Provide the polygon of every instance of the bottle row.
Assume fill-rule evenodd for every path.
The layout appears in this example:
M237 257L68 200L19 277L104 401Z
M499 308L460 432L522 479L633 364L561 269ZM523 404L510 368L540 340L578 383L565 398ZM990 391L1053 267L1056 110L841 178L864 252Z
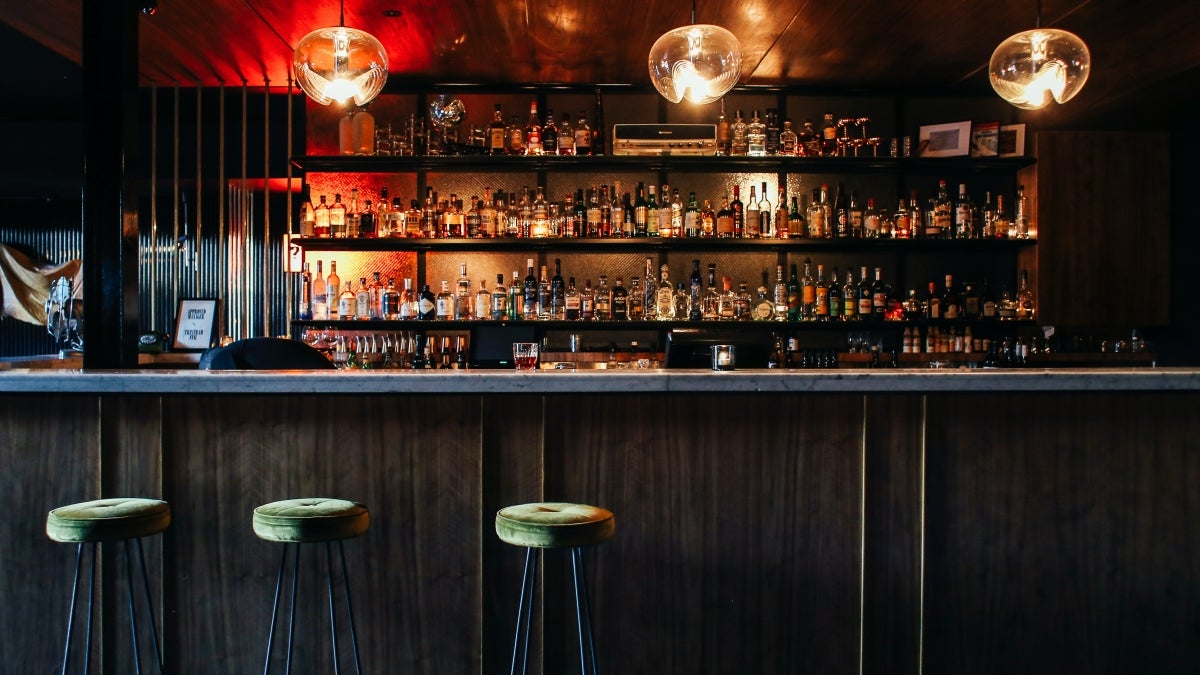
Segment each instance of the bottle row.
M835 192L825 183L808 194L787 194L785 183L780 182L775 203L770 200L767 182L749 185L745 202L739 184L715 206L712 198L699 199L693 190L684 201L678 187L637 184L634 194L623 192L621 184L580 187L557 202L546 198L544 187L524 188L520 196L485 187L483 199L475 195L465 202L455 193L444 199L429 186L423 203L413 198L406 209L400 197L389 197L387 187L382 188L377 200L365 199L360 207L357 187L352 190L349 205L343 203L341 194L335 194L331 204L323 194L315 205L308 193L299 212L301 237L363 238L392 237L459 239L464 238L562 238L659 237L781 239L1032 239L1023 187L1019 187L1010 205L1006 195L987 192L983 200L971 197L965 184L959 184L957 198L950 197L945 180L940 180L937 193L922 201L914 189L908 199L900 198L894 211L838 182Z
M506 289L504 273L496 274L496 285L489 290L486 278L474 284L463 262L453 290L449 280L443 280L436 294L428 283L416 292L411 278L405 278L401 289L391 277L383 284L377 271L372 281L360 277L357 289L350 280L342 282L332 261L329 277L325 277L319 260L315 278L305 262L298 312L299 320L422 320L703 321L833 321L942 319L1035 320L1036 310L1026 271L1022 270L1015 295L1004 288L994 298L987 283L966 282L956 286L951 275L945 275L943 290L931 282L923 299L914 288L903 298L882 277L882 268L875 266L873 279L868 277L868 266L861 266L857 281L851 268L842 273L835 267L827 279L825 266L805 259L802 275L792 263L790 278L784 279L784 265L777 265L773 285L763 270L760 285L752 292L745 281L739 281L736 291L730 276L717 277L715 264L707 264L707 287L699 259L693 260L690 278L672 283L668 264L656 269L648 256L643 272L629 274L630 285L626 288L624 276L616 276L612 287L607 274L600 274L596 288L588 278L580 288L574 276L563 277L560 259L555 259L552 277L544 264L537 275L533 259L527 259L527 274L522 278L516 269Z

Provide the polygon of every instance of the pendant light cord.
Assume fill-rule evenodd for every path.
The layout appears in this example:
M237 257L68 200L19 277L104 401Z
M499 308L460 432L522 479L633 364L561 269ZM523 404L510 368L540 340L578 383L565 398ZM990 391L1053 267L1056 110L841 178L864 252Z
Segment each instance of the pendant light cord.
M1041 21L1042 15L1042 4L1041 0L1037 0L1037 14L1036 19L1035 28L1040 28Z
M691 15L691 24L694 25L696 24L696 0L693 0L692 4Z
M344 27L345 24L344 19L344 0L340 0L339 5L339 26ZM1040 6L1040 0L1039 1L1039 8ZM1039 10L1039 16L1040 14L1040 8Z

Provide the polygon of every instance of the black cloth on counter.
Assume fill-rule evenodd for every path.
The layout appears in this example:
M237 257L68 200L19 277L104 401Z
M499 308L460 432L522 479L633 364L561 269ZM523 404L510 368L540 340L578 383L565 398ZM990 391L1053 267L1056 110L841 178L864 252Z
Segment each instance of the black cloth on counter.
M334 369L333 364L318 350L302 342L284 338L259 337L239 340L222 347L208 350L201 357L199 367L205 370L286 370L309 369Z

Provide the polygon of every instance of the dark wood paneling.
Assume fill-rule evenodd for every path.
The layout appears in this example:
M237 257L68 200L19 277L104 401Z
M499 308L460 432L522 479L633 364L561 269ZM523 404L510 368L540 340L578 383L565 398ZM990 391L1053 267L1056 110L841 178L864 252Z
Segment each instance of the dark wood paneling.
M712 673L747 672L801 672L853 673L858 670L861 500L862 397L848 395L814 396L608 396L558 397L547 401L547 419L563 419L562 433L546 439L547 498L590 503L612 509L618 521L615 538L587 554L601 667L612 672ZM546 656L549 673L568 671L573 633L566 597L546 601L548 613L562 618L548 621ZM547 575L565 563L560 559L547 561ZM552 637L549 625L559 625L562 635Z
M1038 234L1039 318L1043 323L1072 326L1148 327L1168 325L1170 318L1170 162L1168 138L1162 133L1042 132L1036 134Z
M1200 494L1200 463L1195 442L1200 436L1197 395L1027 394L1016 396L930 396L928 433L928 533L924 643L926 673L1193 673L1200 660L1200 622L1194 609L1200 593Z
M478 397L202 397L165 400L165 450L172 458L170 479L176 516L174 543L178 593L171 599L180 637L176 672L252 672L261 667L280 547L257 539L250 528L253 507L270 501L308 496L332 496L363 502L373 513L368 534L346 543L363 660L375 672L478 672L480 635L480 418ZM312 663L315 672L330 671L327 623L319 591L309 595L298 625L309 635L297 645L301 663Z
M99 412L96 396L0 396L0 466L4 466L4 517L0 519L0 596L5 604L0 619L0 673L16 675L32 672L49 672L61 659L75 558L75 545L55 543L45 536L46 512L59 506L100 497ZM98 639L93 646L95 655L100 652Z

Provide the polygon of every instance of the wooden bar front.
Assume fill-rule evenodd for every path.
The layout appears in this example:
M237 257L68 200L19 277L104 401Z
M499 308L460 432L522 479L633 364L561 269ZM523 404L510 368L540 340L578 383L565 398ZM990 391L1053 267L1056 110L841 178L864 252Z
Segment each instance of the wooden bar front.
M44 513L57 505L105 496L158 495L172 503L174 523L149 549L171 672L244 673L261 669L279 548L254 537L249 516L256 505L277 499L325 495L362 501L373 513L370 532L348 544L360 642L369 672L500 673L508 667L523 553L496 540L492 517L504 504L565 499L606 506L617 516L617 536L587 555L601 668L608 673L1064 673L1193 672L1200 659L1200 458L1200 393L1178 392L855 394L851 393L482 395L0 395L0 458L6 468L0 554L2 672L50 672L60 658L74 549L45 539ZM575 638L563 556L544 557L544 615L535 637L537 672L574 672ZM315 637L297 643L302 664L330 668L323 587L314 585L298 626ZM118 611L103 622L105 659L127 659L125 616Z

